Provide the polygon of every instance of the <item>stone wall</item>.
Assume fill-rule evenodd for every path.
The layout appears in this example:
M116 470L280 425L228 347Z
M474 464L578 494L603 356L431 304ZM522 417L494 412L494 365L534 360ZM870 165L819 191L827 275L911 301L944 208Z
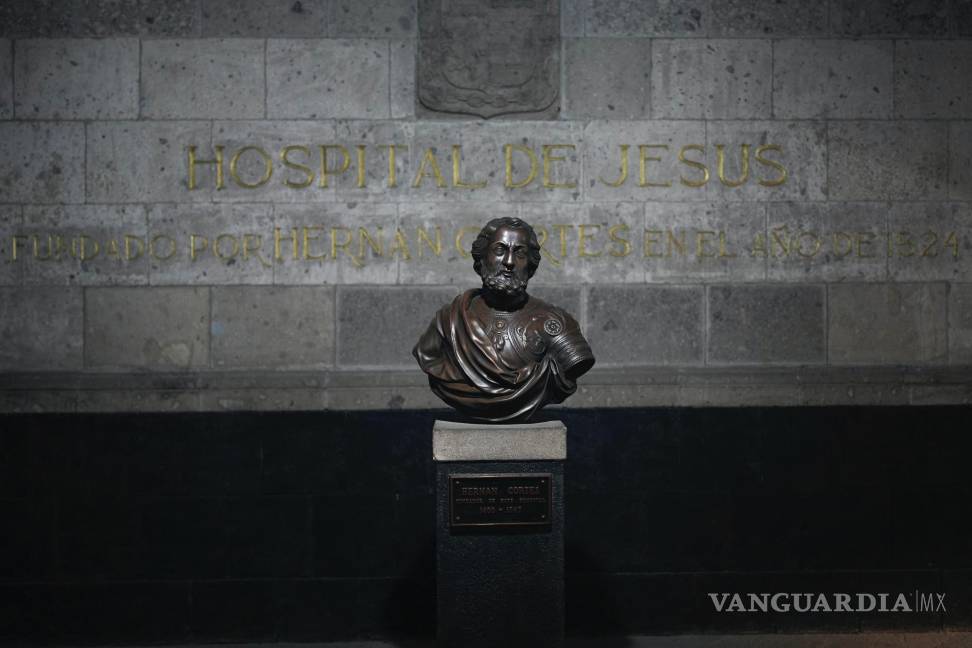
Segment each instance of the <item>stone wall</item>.
M969 402L972 387L972 2L674 1L562 0L560 118L467 119L432 114L415 103L416 5L408 0L304 0L292 2L181 0L172 2L6 2L0 15L0 409L46 411L426 408L437 406L408 352L436 308L476 281L466 250L473 230L494 214L520 215L543 230L545 253L534 291L577 314L599 359L571 406L606 406Z

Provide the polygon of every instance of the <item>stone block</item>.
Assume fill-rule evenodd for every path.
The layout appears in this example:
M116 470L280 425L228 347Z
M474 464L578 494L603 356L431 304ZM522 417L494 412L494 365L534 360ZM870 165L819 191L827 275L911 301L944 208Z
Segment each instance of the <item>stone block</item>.
M588 296L585 333L600 367L626 365L698 365L703 363L703 287L624 286L598 286L591 289Z
M773 113L776 118L791 119L852 118L890 118L894 91L892 79L892 42L883 40L865 41L788 39L774 42L773 99Z
M272 39L267 43L267 111L270 118L322 119L329 118L379 119L390 117L389 90L390 84L389 47L387 41L362 39L300 40Z
M88 37L100 37L126 35L175 38L180 37L195 37L200 35L200 25L198 9L198 0L167 0L163 3L156 0L130 0L126 2L119 2L115 0L80 0L75 10L77 14L73 31L79 36Z
M16 43L16 66L15 111L19 119L130 119L138 117L139 44L136 39L102 39L21 40Z
M19 254L22 258L24 284L59 285L135 285L148 283L148 251L145 209L140 205L90 205L34 206L29 205L24 208L24 222L18 233Z
M642 262L641 247L643 216L643 205L635 203L620 202L561 205L524 204L519 215L534 227L541 243L542 255L541 265L532 281L539 284L640 283L645 280L645 269Z
M202 0L201 15L201 28L203 37L323 37L327 35L328 15L328 0L302 0L294 2L267 2L263 0Z
M278 285L301 284L378 284L391 285L397 283L400 264L419 261L421 247L415 231L397 226L396 205L364 203L333 203L335 204L279 205L275 208L274 227L268 242L273 253L274 281Z
M13 46L10 40L4 39L0 39L0 119L11 119L13 116Z
M586 201L608 202L621 201L703 201L708 199L713 175L710 171L703 172L679 162L678 157L686 146L701 149L685 151L685 159L701 162L711 167L710 159L715 159L705 151L706 140L705 123L697 121L643 121L627 122L620 129L617 122L591 121L583 132L584 145L583 160L583 194ZM693 184L704 183L699 186L688 186L685 181Z
M720 0L711 4L708 18L709 36L752 37L806 36L824 35L828 32L827 15L827 5L823 2L803 2L799 0Z
M451 287L397 287L391 288L350 286L337 288L337 366L344 368L368 366L373 367L408 367L420 371L410 352L433 318L438 309L450 303L460 291Z
M829 122L828 127L828 156L829 197L833 200L891 200L942 199L946 198L948 181L947 124L939 122L901 122L865 121L861 122Z
M211 350L214 368L262 367L275 368L323 368L333 365L335 343L334 288L319 286L283 287L228 286L212 288Z
M972 41L966 40L946 41L905 41L896 43L894 66L895 111L897 117L922 119L931 118L972 118Z
M330 37L343 38L399 38L412 36L416 33L417 15L416 0L332 0Z
M887 204L874 203L779 202L767 204L767 237L765 243L767 263L767 276L770 280L828 282L853 281L883 281L887 279Z
M764 204L738 203L648 203L645 207L645 220L643 232L633 240L635 252L649 282L697 282L718 280L731 281L760 281L766 278L766 256L753 251L761 238L766 239L766 210Z
M269 284L273 282L273 257L274 233L272 207L266 204L207 205L201 204L158 204L149 206L147 211L150 270L150 284L157 285L237 284Z
M825 306L825 291L823 286L743 286L711 286L708 290L708 339L707 360L711 364L823 363L826 359Z
M85 126L80 123L38 123L8 122L0 124L0 141L3 145L0 149L0 194L4 203L76 203L84 201L84 170Z
M0 286L12 286L21 284L23 269L23 252L18 242L18 251L16 260L13 254L14 235L21 233L23 228L22 207L18 205L0 205Z
M586 12L586 34L592 36L705 36L709 18L707 13L710 4L702 0L660 0L653 2L645 2L641 0L587 0Z
M952 144L949 148L949 198L956 200L972 200L972 147L956 145ZM966 122L954 122L950 123L949 142L954 143L972 141L972 121Z
M888 270L890 279L896 281L972 281L972 207L966 203L916 202L912 203L893 203L888 212Z
M650 39L634 38L572 38L564 41L565 54L564 117L571 119L601 118L606 119L640 119L648 117L648 90L650 82L649 69L651 60Z
M471 122L445 121L441 122L422 121L415 123L415 134L408 151L410 175L400 181L409 184L409 200L446 201L537 202L576 202L580 200L581 166L580 158L583 147L582 125L575 122L481 121ZM507 150L510 158L509 178L506 169ZM457 174L454 156L459 165Z
M168 287L164 288L134 287L90 288L85 291L84 330L84 358L86 367L101 367L170 370L184 370L208 367L210 363L210 308L209 289L204 287Z
M949 286L948 310L949 318L948 341L949 347L949 362L953 364L966 365L972 364L972 283L956 283Z
M415 117L416 69L416 43L414 39L399 39L390 41L390 71L391 97L390 114L393 119L409 119Z
M834 0L830 5L830 19L832 32L836 35L857 37L864 36L944 36L948 34L948 3L940 1L914 1L904 0L890 2L886 0Z
M407 202L399 205L399 227L405 234L407 240L415 242L411 244L411 259L400 261L399 280L402 285L426 284L439 285L454 283L461 286L476 287L481 282L473 270L473 261L469 253L472 244L482 227L491 219L501 217L520 217L516 205L479 203L429 203ZM546 261L542 260L540 273L547 273ZM535 225L528 217L524 216L530 224Z
M264 41L256 39L202 39L198 40L148 40L142 43L141 76L141 117L171 119L193 119L218 118L230 115L237 119L258 118L265 116L265 84Z
M82 364L82 292L79 288L57 287L0 287L0 368L4 371L79 370Z
M503 425L466 423L436 420L433 429L433 457L435 461L479 461L566 460L566 428L560 420L526 424Z
M651 116L657 119L746 119L770 118L771 114L772 47L769 40L735 39L709 39L705 40L679 39L663 40L652 42L651 79Z
M184 202L211 201L216 184L216 170L214 164L196 164L196 188L189 190L188 146L197 146L197 160L214 160L214 152L211 146L212 130L209 122L95 122L87 125L87 201L111 203L122 202Z
M705 159L710 173L711 199L761 201L794 200L824 200L827 196L827 131L824 124L811 121L760 121L756 122L714 121L706 124L707 144ZM719 145L723 146L724 173L719 172ZM785 174L774 163L784 166ZM689 175L698 176L693 170ZM745 168L748 159L748 175Z
M529 294L555 306L560 307L577 320L581 326L582 332L586 332L586 314L583 307L582 289L578 287L555 286L531 283L528 290ZM467 287L474 287L474 282L479 281L473 273L473 280Z
M915 284L890 283L886 284L839 284L829 286L828 309L829 359L832 364L908 364L945 362L947 349L947 303L946 284Z

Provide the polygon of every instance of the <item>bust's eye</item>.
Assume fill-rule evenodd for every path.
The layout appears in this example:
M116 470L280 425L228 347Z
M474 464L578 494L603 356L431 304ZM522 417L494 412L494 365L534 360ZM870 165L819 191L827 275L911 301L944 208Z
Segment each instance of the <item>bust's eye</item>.
M493 253L498 256L505 254L507 247L501 243L495 243L492 248Z
M525 249L521 247L515 249L514 253L516 257L521 259L526 257L527 253Z

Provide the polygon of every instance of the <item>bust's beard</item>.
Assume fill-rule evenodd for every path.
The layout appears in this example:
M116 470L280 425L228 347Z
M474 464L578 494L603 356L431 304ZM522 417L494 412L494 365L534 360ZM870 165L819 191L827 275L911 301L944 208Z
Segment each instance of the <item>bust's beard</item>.
M500 273L483 277L483 287L487 290L501 295L507 298L520 298L525 294L528 281L515 276L507 276Z

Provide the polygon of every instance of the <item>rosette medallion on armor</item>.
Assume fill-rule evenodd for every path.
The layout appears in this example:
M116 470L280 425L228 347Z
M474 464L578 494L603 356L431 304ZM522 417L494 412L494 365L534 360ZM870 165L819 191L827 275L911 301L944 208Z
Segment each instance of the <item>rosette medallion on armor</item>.
M576 380L594 365L594 357L574 318L563 310L527 294L526 287L540 261L540 247L533 229L519 218L492 219L483 229L472 246L473 266L482 279L483 288L468 290L438 311L412 352L420 366L428 375L431 389L448 404L473 419L497 422L525 420L547 403L559 403L576 391Z

